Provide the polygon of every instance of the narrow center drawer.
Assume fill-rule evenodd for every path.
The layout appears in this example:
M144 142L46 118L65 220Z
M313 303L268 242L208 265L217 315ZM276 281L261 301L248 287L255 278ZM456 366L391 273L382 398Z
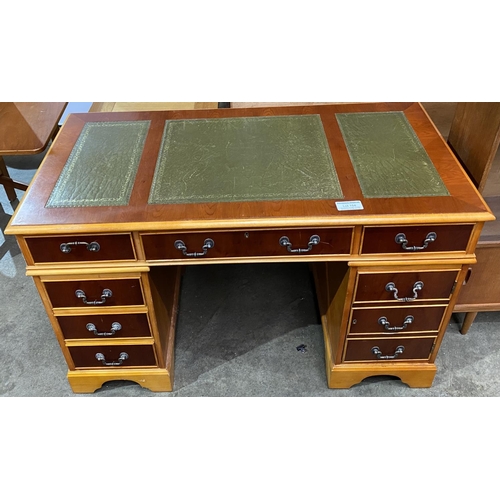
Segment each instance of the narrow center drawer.
M348 227L334 228L289 229L271 230L188 233L147 233L141 234L146 260L197 259L208 259L239 257L268 256L327 255L345 255L350 254L353 227Z
M132 239L130 234L116 234L112 235L92 234L84 235L55 236L39 237L26 237L25 240L35 264L42 263L49 263L113 261L136 260Z
M63 333L64 339L97 339L145 337L150 337L151 333L146 312L141 314L120 314L98 315L72 316L59 316L57 319Z
M121 279L81 280L44 282L45 287L53 308L62 307L103 307L112 306L143 305L144 301L141 286L140 279L136 278Z

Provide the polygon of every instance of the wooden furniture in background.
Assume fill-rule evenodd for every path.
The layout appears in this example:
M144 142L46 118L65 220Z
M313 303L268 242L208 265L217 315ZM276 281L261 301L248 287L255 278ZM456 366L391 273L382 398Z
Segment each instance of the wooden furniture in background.
M67 103L54 103L46 102L38 103L22 102L18 103L9 102L0 104L0 182L3 186L10 201L14 201L17 196L14 189L27 190L28 184L13 180L10 176L2 155L30 155L42 152L58 130L58 123L62 115Z
M27 263L27 273L33 277L67 363L69 383L75 392L92 392L109 380L132 380L155 391L172 391L175 325L181 266L226 263L308 262L313 268L324 333L327 382L330 388L347 388L373 375L392 375L413 387L430 387L436 372L435 360L468 267L475 262L474 250L484 223L494 218L419 103L365 104L86 114L71 115L59 133L29 189L4 232L15 235ZM403 158L413 154L416 134L445 189L424 196L429 177L422 179L423 162L412 157L418 167L402 176L403 188L382 196L365 196L359 179L370 180L379 172L370 167L364 176L354 168L338 119L357 119L362 114L367 120L393 118L409 124L411 144L391 141L392 134L384 133L382 142L390 141L376 153L379 141L372 138L373 126L355 144L368 148L371 166L382 154L382 165L395 164L376 184L385 191L402 163L393 161L396 149ZM175 177L189 202L151 201L167 132L203 127L198 135L193 129L165 151L181 159L166 173L164 196L176 195L171 183ZM105 165L118 155L110 153L112 146L133 151L138 161L135 177L125 176L126 161L99 171L103 182L86 184L78 174L99 164ZM321 195L334 181L316 183L315 164L303 161L320 148L328 162L327 175L336 174L341 195ZM121 124L146 130L142 149L133 141L99 139L106 127L115 130ZM97 133L86 147L92 149L91 162L72 170L74 157L69 157L91 123ZM278 143L255 142L256 123L271 123L288 124L278 135ZM109 191L117 190L122 197L125 178L131 178L129 197L119 206L108 206ZM293 184L294 197L272 197L295 174L301 181ZM209 128L221 129L235 131L229 142L218 136L217 149ZM252 186L250 198L233 199L233 187ZM58 184L62 171L76 174L75 190L70 177ZM193 201L192 194L200 186L206 201ZM290 154L298 139L308 138L297 154ZM227 191L214 198L213 191L221 186L226 179ZM252 175L251 160L266 177ZM67 196L57 205L63 187L68 185ZM260 190L271 189L271 197L258 197ZM311 143L310 123L319 125ZM408 175L416 175L415 183L404 182ZM417 188L411 197L406 190Z
M133 111L155 111L178 110L203 109L211 109L218 108L218 102L100 102L94 102L90 108L90 112Z
M332 104L336 104L332 102L232 102L229 103L231 108L244 108L267 107L297 106L320 105Z
M482 103L458 103L455 116L449 133L448 142L475 184L498 219L486 223L476 248L477 264L471 267L471 273L466 285L462 289L455 308L455 312L466 312L465 318L461 329L462 334L466 334L478 313L484 311L500 311L500 168L495 160L500 142L500 103ZM495 162L496 168L491 168Z

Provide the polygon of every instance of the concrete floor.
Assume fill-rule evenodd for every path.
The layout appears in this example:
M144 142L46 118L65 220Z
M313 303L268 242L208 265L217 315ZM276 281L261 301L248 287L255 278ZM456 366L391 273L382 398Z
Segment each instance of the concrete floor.
M500 395L500 313L480 313L466 336L459 334L459 325L462 315L453 315L436 362L438 370L433 386L428 389L411 389L397 379L378 377L368 379L348 390L331 390L327 388L324 364L324 347L312 280L307 266L300 264L281 264L194 266L188 268L183 278L178 326L176 335L174 392L170 393L154 393L131 382L110 382L91 395L73 395L66 378L67 367L32 279L25 276L25 264L14 238L3 233L14 207L8 202L4 189L0 189L0 395L13 397L32 396L119 397L224 396L377 397L496 396ZM5 157L6 162L13 178L30 181L43 157L43 153L33 157ZM307 352L301 354L296 348L303 343L307 346Z

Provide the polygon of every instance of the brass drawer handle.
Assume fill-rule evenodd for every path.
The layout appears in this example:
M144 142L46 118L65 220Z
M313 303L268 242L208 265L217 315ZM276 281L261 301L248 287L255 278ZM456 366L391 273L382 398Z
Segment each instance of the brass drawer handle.
M95 336L101 337L114 336L117 331L121 330L122 327L120 323L116 322L113 322L111 326L111 331L109 332L99 332L94 324L90 323L87 324L86 327L88 331L93 332Z
M391 327L389 322L386 317L380 317L378 321L378 323L384 327L386 331L400 331L406 329L408 325L413 323L414 319L414 317L410 315L408 317L407 315L402 326L395 326Z
M312 235L310 238L307 249L302 249L300 248L296 249L292 249L292 244L287 236L281 237L279 241L280 246L285 246L288 252L293 253L306 253L311 251L312 247L320 243L320 237L317 235Z
M385 290L389 292L394 292L394 299L399 301L408 302L413 301L418 298L418 291L423 290L424 284L421 280L414 283L412 291L414 295L413 297L404 297L402 298L398 297L398 290L393 282L387 283Z
M176 240L174 243L174 247L178 250L182 251L183 255L189 257L200 257L206 255L209 249L214 248L215 244L213 240L207 237L204 242L202 249L204 251L200 252L187 253L187 248L185 244L182 240Z
M101 305L105 303L107 298L110 298L112 295L112 291L108 289L104 289L102 293L101 298L100 300L89 301L87 300L85 292L79 289L75 291L75 294L77 298L81 298L84 304L89 305Z
M377 358L378 359L385 360L389 360L397 358L401 353L402 355L405 349L404 346L399 345L396 349L393 355L383 355L378 346L374 346L371 351Z
M61 243L60 248L61 252L66 253L70 253L72 249L71 248L72 246L79 245L86 245L87 249L91 252L98 252L100 249L100 245L96 242L95 241L90 243L84 242L74 241L76 242Z
M413 246L409 247L407 246L408 242L404 233L398 233L395 238L395 242L402 245L402 249L410 251L417 251L426 249L428 247L429 243L433 242L437 239L437 235L434 231L427 234L422 246L418 247L419 246Z
M99 361L101 361L104 366L119 366L123 364L123 362L129 358L129 355L125 352L121 352L118 359L116 362L107 362L104 354L100 353L96 353L95 358Z

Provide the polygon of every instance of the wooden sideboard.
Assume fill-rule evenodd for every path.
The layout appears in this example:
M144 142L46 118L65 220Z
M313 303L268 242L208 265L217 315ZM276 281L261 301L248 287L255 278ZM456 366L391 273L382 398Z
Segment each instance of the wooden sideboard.
M313 271L324 332L327 382L330 388L347 388L372 375L394 375L412 387L430 387L436 371L435 360L467 270L475 261L474 251L484 223L495 218L419 103L357 104L261 108L73 114L67 119L5 232L16 237L69 367L68 379L74 392L92 392L109 380L131 380L156 392L173 390L175 329L182 266L226 263L309 262Z
M452 149L460 161L496 216L500 213L500 173L497 154L500 141L500 103L478 102L480 103L458 103L455 115L452 122L448 141ZM456 304L455 312L466 312L461 329L462 334L466 334L479 312L500 310L500 275L498 271L498 264L500 257L500 220L496 220L486 223L476 249L477 263L471 267L469 275Z

